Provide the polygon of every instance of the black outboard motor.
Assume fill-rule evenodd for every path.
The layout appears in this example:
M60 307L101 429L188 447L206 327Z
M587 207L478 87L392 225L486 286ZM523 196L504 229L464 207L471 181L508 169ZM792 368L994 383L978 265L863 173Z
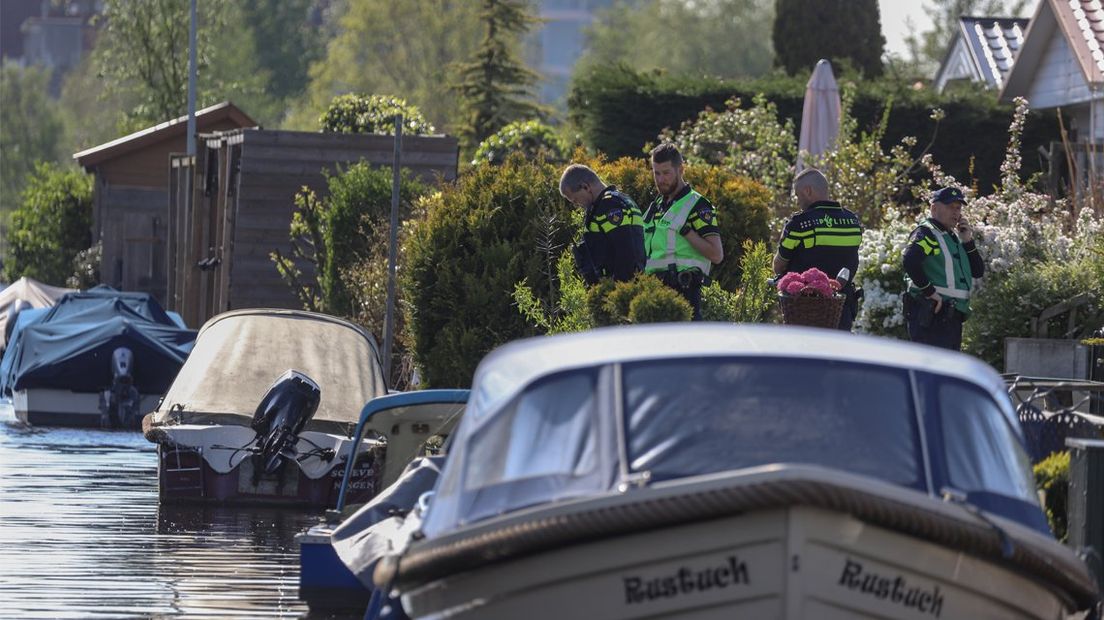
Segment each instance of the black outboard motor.
M274 474L286 459L295 459L294 447L298 441L298 435L317 410L320 400L320 389L314 381L303 373L293 370L287 370L274 383L259 403L250 426L257 433L256 440L262 467L254 469L254 485L259 480L260 468L267 474Z
M140 421L140 394L133 384L133 353L129 348L119 347L113 351L111 360L112 378L112 385L102 392L100 399L101 425L106 428L137 428Z

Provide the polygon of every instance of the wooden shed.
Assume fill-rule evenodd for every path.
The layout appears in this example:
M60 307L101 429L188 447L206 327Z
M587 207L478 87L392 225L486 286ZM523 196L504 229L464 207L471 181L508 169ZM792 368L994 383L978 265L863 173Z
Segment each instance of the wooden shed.
M187 116L184 116L77 153L73 156L77 163L94 176L93 211L93 242L103 242L101 277L103 282L119 289L151 293L164 304L167 293L167 212L170 154L186 151ZM229 101L196 111L196 127L198 131L213 132L257 125L255 121Z
M289 227L294 209L294 195L305 186L323 194L327 186L323 172L361 161L380 166L391 166L394 146L393 136L262 130L251 128L200 135L196 156L172 155L168 207L168 308L179 312L189 326L198 326L219 312L248 307L301 308L301 304L280 276L269 254L275 251L290 255ZM448 181L456 178L459 152L457 139L449 136L403 136L402 165L429 182Z

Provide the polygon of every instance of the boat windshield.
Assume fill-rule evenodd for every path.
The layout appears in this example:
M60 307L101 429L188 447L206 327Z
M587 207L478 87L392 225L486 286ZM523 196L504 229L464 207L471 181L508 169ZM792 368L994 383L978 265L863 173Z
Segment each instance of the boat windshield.
M879 478L895 484L926 490L910 380L907 370L849 362L756 357L752 358L662 359L625 364L622 370L629 471L650 473L653 482L777 463L816 464Z

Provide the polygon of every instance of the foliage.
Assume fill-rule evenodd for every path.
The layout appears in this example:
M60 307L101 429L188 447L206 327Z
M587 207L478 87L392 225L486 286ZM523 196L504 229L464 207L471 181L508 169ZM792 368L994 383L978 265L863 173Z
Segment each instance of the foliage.
M612 289L613 280L607 279L602 281L610 285L588 289L576 270L571 252L562 252L556 263L557 280L559 287L557 300L553 308L547 309L538 296L523 280L515 284L513 298L523 316L533 325L549 335L562 333L583 331L596 325L611 324L605 315L594 315L592 303L601 306L602 299L592 300L588 294L593 290L599 290L607 292Z
M423 199L426 217L414 223L405 247L403 285L410 313L407 319L408 338L426 385L457 387L468 386L477 363L491 348L511 340L538 333L512 305L516 283L525 281L548 308L555 290L556 257L575 233L566 223L571 221L571 206L558 195L559 168L514 156L500 166L476 166L456 182Z
M319 117L335 96L350 92L375 93L397 93L421 110L429 122L438 128L447 127L459 118L454 98L448 96L450 66L472 54L482 33L478 3L450 0L362 0L335 4L338 10L333 19L334 36L327 45L324 57L310 66L310 81L306 95L295 106L288 123L290 127L314 131Z
M902 256L911 232L919 220L892 208L887 210L879 226L864 231L859 254L859 265L855 278L856 284L864 289L864 298L854 322L855 331L883 335L903 339L908 337L903 312L903 304L901 296L905 289L905 274L902 262Z
M529 6L521 0L481 0L480 19L484 27L483 38L469 61L456 67L458 80L454 85L463 113L463 119L458 128L460 136L471 149L511 122L533 117L542 113L542 109L531 101L533 87L539 76L525 65L518 56L519 42L536 20L531 16Z
M808 74L820 58L828 58L834 66L850 65L869 78L882 75L882 62L885 40L882 34L877 0L776 0L773 34L776 65L784 68L789 75Z
M281 275L297 295L306 309L352 318L357 315L356 294L351 289L347 271L364 261L386 256L392 188L392 172L388 169L374 168L363 161L327 176L328 195L320 197L311 189L305 188L297 194L289 233L292 243L292 255L286 257L275 251L271 257ZM426 191L422 184L403 171L400 194L401 220L410 215L410 204ZM308 280L302 268L308 264L307 273L315 273L314 281Z
M741 258L741 284L739 289L731 293L714 282L702 290L702 311L703 319L709 321L723 321L741 323L755 323L768 322L775 305L775 293L768 281L772 274L772 254L764 242L745 240L743 244L743 254Z
M0 159L0 216L15 209L27 178L34 170L36 161L57 161L62 126L56 104L50 99L48 90L49 74L46 70L33 67L24 68L5 60L0 71L0 152L4 153Z
M978 16L1009 17L1022 15L1029 4L1026 0L927 0L924 10L931 22L931 29L921 32L912 31L905 39L912 61L929 75L936 70L948 52L954 38L959 31L959 18L963 16Z
M578 66L594 67L599 71L623 62L637 72L661 71L674 75L685 74L730 77L756 76L766 73L771 66L773 52L770 40L770 27L774 14L772 0L713 0L709 2L686 2L682 0L619 0L610 7L597 13L587 34L587 49L578 61Z
M753 106L755 96L761 93L777 107L779 122L800 124L806 76L791 78L769 76L755 80L732 81L700 76L668 76L634 71L624 66L579 69L569 99L569 117L588 148L613 157L636 156L666 128L678 127L707 108L722 110L729 99L738 99L747 107ZM858 132L868 132L882 123L889 98L893 102L879 142L886 151L910 136L923 138L932 134L932 108L940 108L945 114L928 152L951 174L986 192L1001 182L1000 164L1004 157L1006 129L1013 114L1013 107L997 103L991 93L959 92L940 95L929 90L914 90L907 84L887 80L857 82L850 110ZM1041 170L1042 162L1034 154L1039 146L1047 148L1058 132L1056 115L1051 111L1029 114L1030 122L1023 135L1024 175L1029 176Z
M122 92L134 97L138 104L128 112L122 131L131 131L182 116L187 112L189 4L172 0L105 0L102 17L104 21L93 54L93 64L106 83L108 92ZM262 123L276 114L276 105L267 92L269 73L257 65L253 37L241 36L242 4L228 0L215 0L197 3L197 109L224 99L232 99Z
M1049 525L1055 537L1061 542L1066 542L1068 530L1067 510L1069 486L1070 452L1064 451L1052 454L1033 467L1036 488L1043 492L1045 500L1044 507Z
M314 0L250 0L241 4L243 24L247 25L256 54L256 61L261 70L269 74L268 91L279 100L286 100L303 92L308 82L310 65L321 58L325 50L325 42L322 30L319 4Z
M74 256L91 244L92 210L92 177L77 170L62 168L56 164L39 162L29 177L22 194L20 207L12 214L8 252L4 260L5 276L9 283L23 276L31 277L55 286L63 286L71 273Z
M497 165L502 163L508 156L516 152L527 158L541 158L551 162L559 162L565 159L567 149L562 139L558 136L553 128L536 120L511 122L482 142L476 150L472 164L484 162Z
M379 95L346 94L335 97L319 120L322 132L379 134L386 135L394 135L394 118L401 113L403 117L403 135L426 135L435 133L434 126L427 122L417 107L409 104L403 98Z
M762 95L756 95L750 108L743 108L741 99L732 99L726 102L726 108L719 113L707 108L699 114L696 120L684 122L677 133L667 129L660 133L658 141L674 143L689 162L702 162L722 167L736 174L754 179L767 186L774 194L773 202L777 209L789 202L790 188L797 151L793 122L789 120L783 121L778 118L777 107Z
M102 283L100 269L102 261L103 249L102 240L88 248L77 253L73 260L73 273L66 280L65 287L81 290L86 290L94 287Z

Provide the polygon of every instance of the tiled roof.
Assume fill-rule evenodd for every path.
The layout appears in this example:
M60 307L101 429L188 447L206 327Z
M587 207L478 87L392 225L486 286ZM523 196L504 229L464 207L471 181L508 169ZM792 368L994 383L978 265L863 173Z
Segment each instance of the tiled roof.
M1100 0L1051 0L1052 6L1089 83L1104 83L1104 9Z
M970 47L971 53L983 78L990 87L1001 88L1023 44L1025 31L1029 20L1021 18L961 17L960 21L961 32Z

